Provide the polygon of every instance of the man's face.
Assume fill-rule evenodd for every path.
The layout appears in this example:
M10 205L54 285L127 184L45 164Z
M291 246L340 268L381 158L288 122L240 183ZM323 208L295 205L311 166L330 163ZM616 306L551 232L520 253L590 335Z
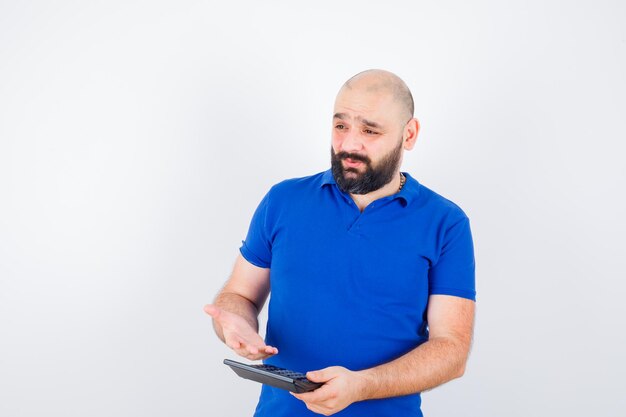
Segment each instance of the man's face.
M354 194L366 194L382 187L390 182L400 166L403 149L403 123L401 117L401 109L390 94L383 92L373 92L360 89L342 88L335 103L332 134L331 167L337 185L344 191Z

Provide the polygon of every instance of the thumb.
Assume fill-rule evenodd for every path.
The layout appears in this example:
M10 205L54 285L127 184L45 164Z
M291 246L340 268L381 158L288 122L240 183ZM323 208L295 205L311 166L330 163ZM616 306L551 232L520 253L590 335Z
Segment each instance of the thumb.
M326 382L335 377L334 372L332 372L332 368L325 368L320 370L312 371L307 372L306 376L310 381L315 382Z
M217 319L221 313L221 309L216 306L211 304L208 304L204 306L203 310L214 319Z

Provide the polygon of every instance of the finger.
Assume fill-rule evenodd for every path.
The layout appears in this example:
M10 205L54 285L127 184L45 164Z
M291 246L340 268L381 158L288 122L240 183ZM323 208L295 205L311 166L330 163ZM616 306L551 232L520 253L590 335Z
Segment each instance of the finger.
M234 350L243 349L243 344L240 339L237 339L233 337L227 337L226 340L226 346Z
M260 352L256 354L252 354L246 349L238 349L234 351L240 356L253 361L258 360L262 360L272 356L262 352Z
M278 349L274 347L268 346L263 347L265 348L259 349L257 356L260 359L264 359L275 355L278 353Z
M277 349L273 348L267 349L255 349L251 347L247 347L247 353L248 351L247 357L253 360L264 359L274 355L277 353Z
M264 353L260 353L255 355L248 354L246 357L251 360L263 360L273 355L262 354Z
M278 353L277 349L273 348L269 349L265 349L259 350L257 354L256 353L256 357L260 359L264 359L275 355Z
M262 338L261 340L260 336L258 341L254 341L246 340L245 338L241 338L242 345L245 345L248 350L251 354L264 354L273 355L278 353L278 349L274 347L264 344Z
M308 409L314 412L314 413L321 414L327 416L333 414L332 410L330 408L322 406L315 404L309 404L305 403Z
M215 319L217 319L221 313L221 309L212 304L208 304L204 306L203 310L209 315Z
M254 360L255 360L254 355L251 355L246 348L240 348L234 350L238 355L247 359Z
M238 348L234 351L239 355L250 360L257 360L266 358L268 356L263 352L258 351L254 352L250 347L250 346L241 341Z
M306 372L306 377L310 380L314 382L326 382L330 380L336 376L336 375L332 368L325 368L325 369L313 371Z
M278 349L274 347L267 345L264 350L266 354L274 355L278 353Z
M236 340L227 340L226 343L226 345L230 348L234 350L238 350L242 349L242 347L241 342L240 342Z
M291 392L290 393L290 394L299 399L303 401L306 407L310 410L316 413L321 414L328 415L332 414L331 409L332 408L327 407L322 404L318 404L313 402L309 402L308 400L302 400L301 396L303 394L298 394Z
M324 386L323 386L313 391L297 394L292 394L297 398L306 403L313 403L318 404L323 402L331 398L331 394L327 391L330 391Z
M302 401L305 401L303 397L303 393L297 394L299 393L295 393L290 391L289 393L296 398Z
M241 338L241 348L247 350L250 355L256 355L262 352L265 352L265 348L264 350L262 343L255 343L245 339L246 338Z
M325 407L323 400L312 399L307 396L300 394L295 394L290 392L293 396L303 402L308 409L317 413L322 414L323 407Z

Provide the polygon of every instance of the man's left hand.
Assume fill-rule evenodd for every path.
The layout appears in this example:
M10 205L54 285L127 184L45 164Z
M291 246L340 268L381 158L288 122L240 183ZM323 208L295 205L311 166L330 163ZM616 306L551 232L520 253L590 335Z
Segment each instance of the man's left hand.
M295 397L303 401L309 410L324 415L332 415L344 409L354 402L362 400L363 390L365 386L365 381L361 373L355 372L340 366L334 366L320 370L309 372L306 375L310 381L324 383L322 387L310 392L297 394L290 393Z

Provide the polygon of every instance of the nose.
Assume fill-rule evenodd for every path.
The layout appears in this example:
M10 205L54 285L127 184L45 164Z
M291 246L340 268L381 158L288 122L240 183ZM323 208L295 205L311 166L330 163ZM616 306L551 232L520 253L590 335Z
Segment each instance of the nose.
M363 148L363 144L360 138L359 133L356 129L350 129L345 135L341 144L341 150L349 153L354 152L360 152Z

